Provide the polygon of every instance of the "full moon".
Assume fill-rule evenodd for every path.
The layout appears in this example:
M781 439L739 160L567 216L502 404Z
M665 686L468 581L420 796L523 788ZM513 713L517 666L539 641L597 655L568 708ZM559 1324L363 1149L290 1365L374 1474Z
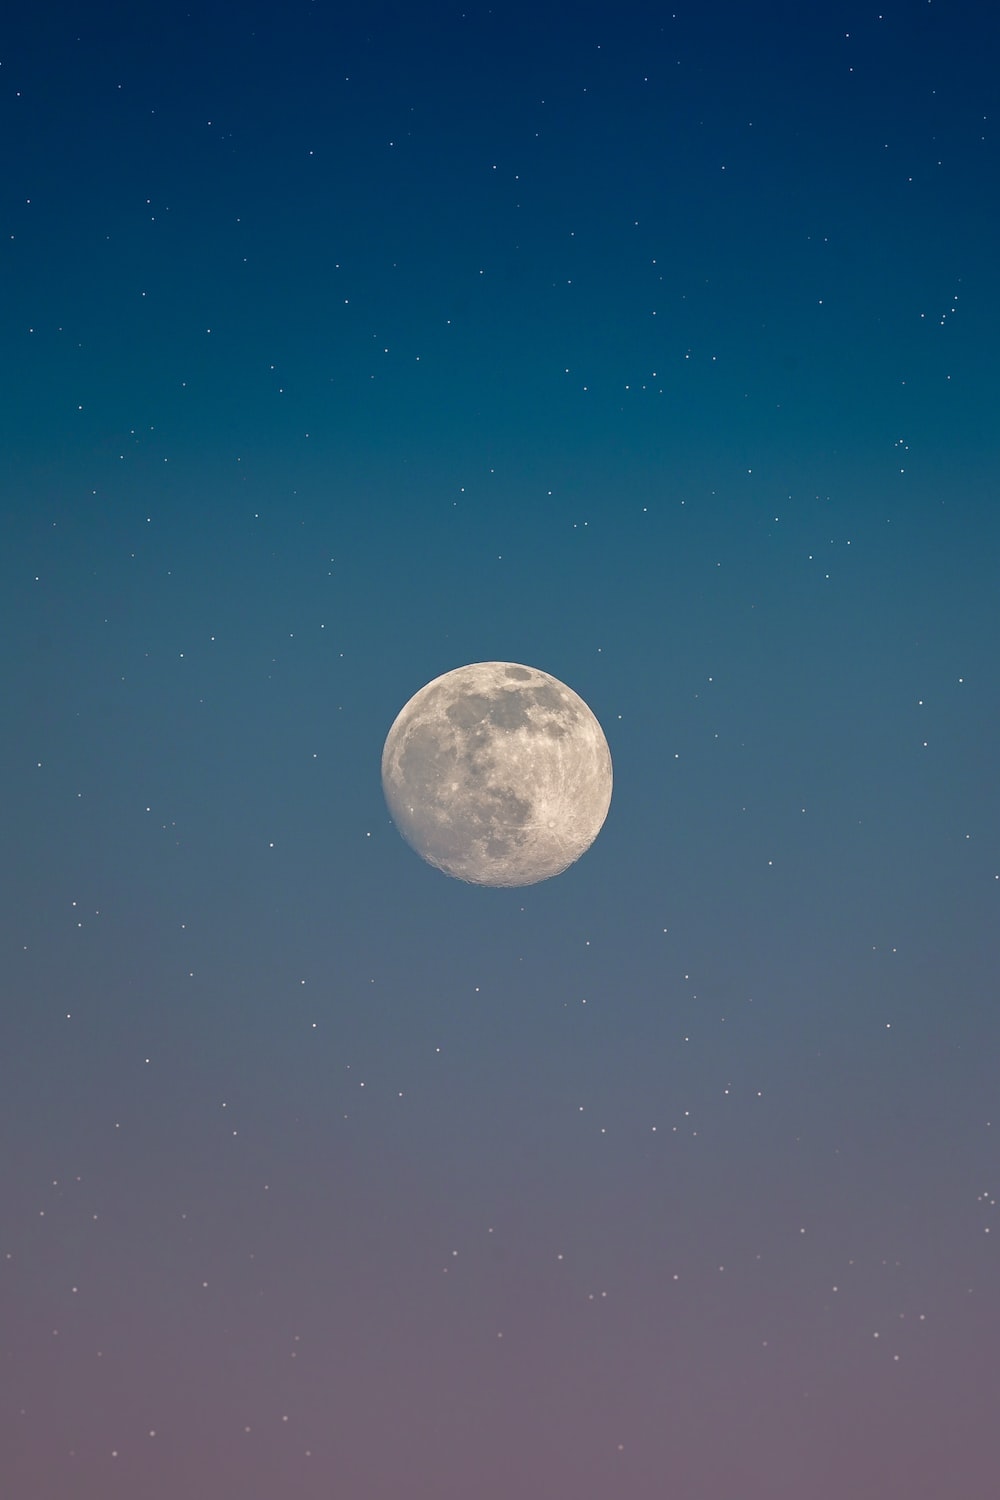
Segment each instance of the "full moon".
M391 815L402 836L423 859L455 878L480 885L509 887L533 884L562 872L589 848L604 823L612 793L612 763L605 735L589 706L567 686L542 670L514 663L488 662L462 666L431 681L410 699L392 724L381 757L382 784Z

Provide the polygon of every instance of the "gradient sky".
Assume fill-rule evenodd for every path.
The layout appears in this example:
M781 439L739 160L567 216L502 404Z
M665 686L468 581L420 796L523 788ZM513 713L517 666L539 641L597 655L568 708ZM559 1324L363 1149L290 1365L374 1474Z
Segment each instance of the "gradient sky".
M219 3L139 7L96 2L13 7L0 32L0 591L3 898L0 917L0 1475L5 1500L782 1500L989 1500L996 1481L1000 986L1000 503L998 19L981 0L801 5L705 0L653 4ZM391 825L378 781L382 741L403 703L440 672L492 658L540 666L578 691L603 723L616 769L611 813L594 847L561 877L521 890L474 889L422 864Z

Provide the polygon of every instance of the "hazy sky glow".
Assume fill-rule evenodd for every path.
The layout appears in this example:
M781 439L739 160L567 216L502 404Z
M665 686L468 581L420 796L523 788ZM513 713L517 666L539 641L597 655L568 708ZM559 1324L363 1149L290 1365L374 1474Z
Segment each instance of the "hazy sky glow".
M997 18L983 3L569 5L208 3L193 7L68 4L16 7L0 39L2 846L0 1028L0 1484L5 1500L846 1500L987 1500L995 1488L1000 860L1000 529ZM380 788L380 752L393 717L419 687L456 666L490 659L534 664L579 692L604 726L616 772L611 812L593 848L560 877L522 890L470 888L421 863L392 827Z

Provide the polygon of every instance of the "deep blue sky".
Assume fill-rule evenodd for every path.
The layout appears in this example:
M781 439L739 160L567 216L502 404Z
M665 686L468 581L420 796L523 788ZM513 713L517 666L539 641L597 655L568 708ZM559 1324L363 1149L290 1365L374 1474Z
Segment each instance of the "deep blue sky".
M986 1499L995 1480L997 1269L1000 513L996 20L982 4L323 5L24 6L0 32L0 569L4 895L0 918L0 1475L10 1500L226 1499L476 1500L797 1500ZM594 847L562 877L520 891L471 889L420 863L391 826L378 782L382 740L406 699L442 671L490 658L531 663L569 683L602 720L616 768L611 814Z

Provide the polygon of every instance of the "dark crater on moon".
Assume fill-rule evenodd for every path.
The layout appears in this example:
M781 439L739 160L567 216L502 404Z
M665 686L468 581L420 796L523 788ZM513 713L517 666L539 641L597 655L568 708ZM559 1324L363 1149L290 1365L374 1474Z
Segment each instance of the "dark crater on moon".
M555 713L565 708L563 697L554 686L545 683L528 688L502 690L494 696L476 693L469 693L445 707L445 715L451 723L465 730L484 723L503 730L513 731L522 728L556 737L566 735L566 726L555 720L537 722L532 719L530 709L537 707Z

